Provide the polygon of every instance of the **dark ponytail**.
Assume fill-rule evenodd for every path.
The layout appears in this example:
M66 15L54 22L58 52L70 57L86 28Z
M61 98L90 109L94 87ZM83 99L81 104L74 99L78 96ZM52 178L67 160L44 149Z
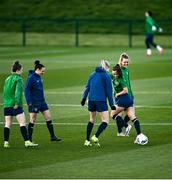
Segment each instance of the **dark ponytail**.
M42 63L41 65L39 60L35 60L34 65L35 63L35 67L34 70L40 69L39 70L43 68L44 67L45 67Z
M153 15L152 11L148 10L147 13L150 15L148 16L153 16Z
M17 70L20 71L22 67L22 65L18 62L20 61L15 61L15 62L12 67L12 72L16 72Z
M123 77L121 68L119 64L117 64L113 67L113 71L116 71L119 76L119 78L122 78Z

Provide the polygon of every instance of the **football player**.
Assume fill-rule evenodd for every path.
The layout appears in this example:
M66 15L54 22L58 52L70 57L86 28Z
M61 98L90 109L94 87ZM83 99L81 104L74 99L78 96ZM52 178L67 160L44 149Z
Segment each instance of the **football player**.
M115 98L115 105L116 109L114 110L112 110L111 115L113 119L118 120L118 114L123 111L126 110L126 113L131 121L132 121L136 130L137 136L134 142L135 143L139 144L141 142L138 142L138 137L142 136L146 136L141 133L140 123L138 119L135 115L135 111L133 107L133 101L132 97L128 94L128 91L127 84L124 78L123 79L123 74L121 68L119 64L117 64L117 65L113 67L112 73L114 77L112 81L113 83ZM147 143L146 141L145 143Z
M6 78L4 85L3 96L4 114L5 118L4 137L4 148L8 148L10 147L9 143L10 129L12 124L13 116L15 116L20 126L20 131L25 142L25 147L33 147L38 146L38 144L32 143L29 139L27 131L26 124L25 115L23 111L23 103L22 99L23 93L23 80L21 76L22 72L23 72L23 68L19 61L16 61L13 65L11 71L12 69L12 74Z
M155 47L161 55L163 52L163 48L159 45L157 45L154 41L154 35L156 31L161 32L163 31L161 27L156 23L152 17L153 13L150 11L146 11L145 14L146 19L145 23L146 31L146 36L145 40L146 48L147 48L146 55L148 56L152 55L152 53L151 46Z
M110 76L108 72L110 67L109 63L107 60L103 60L102 59L100 67L96 67L95 71L91 74L87 82L86 87L84 91L83 96L81 103L83 107L85 103L88 95L88 109L90 116L89 123L88 121L87 128L86 139L84 145L87 146L92 146L92 143L98 146L100 146L98 137L99 137L101 133L105 130L109 122L109 114L108 110L107 99L108 99L111 109L115 109L113 98L113 92L111 80ZM98 128L96 133L90 138L91 133L96 119L97 111L100 115L102 121Z
M25 96L28 107L28 109L30 117L30 121L28 127L29 138L32 142L32 137L34 125L36 121L37 115L40 111L41 112L45 119L48 130L50 134L50 140L53 141L61 141L61 139L57 137L56 136L54 132L54 128L52 123L51 116L47 103L45 101L43 86L43 83L41 77L44 73L45 71L45 67L42 63L41 65L39 60L36 60L35 63L35 67L34 71L32 70L29 71L29 75L26 83L25 92Z

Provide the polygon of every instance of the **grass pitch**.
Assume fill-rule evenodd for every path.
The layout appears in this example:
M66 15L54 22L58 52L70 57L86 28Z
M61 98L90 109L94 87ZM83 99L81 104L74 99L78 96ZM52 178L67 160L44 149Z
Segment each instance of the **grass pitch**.
M49 178L47 179L56 178L75 178L110 178L115 179L120 178L135 179L172 179L172 174L171 170L172 164L171 156L172 142L172 119L171 115L172 111L172 65L171 61L172 53L171 49L165 49L164 55L159 55L154 49L152 57L145 57L145 49L135 48L91 47L80 48L64 47L22 47L0 47L0 60L1 64L0 69L0 93L1 100L2 98L2 87L5 79L9 73L12 62L19 59L24 66L24 80L26 80L28 69L32 68L34 59L40 59L47 69L43 79L44 80L45 94L51 112L55 130L58 136L63 138L63 142L50 142L48 132L44 121L41 115L38 115L37 123L34 129L33 140L40 145L38 148L30 149L25 149L19 130L19 126L15 124L12 127L10 137L11 149L5 149L2 147L3 141L3 109L1 104L0 123L0 145L0 178L6 178L11 179L22 178ZM111 119L110 124L100 137L101 148L93 147L88 148L83 146L85 138L86 126L88 119L88 115L86 107L81 107L80 102L83 90L87 79L89 75L99 63L102 58L107 58L112 65L118 62L118 56L124 51L129 54L132 61L130 65L130 77L132 80L132 87L135 97L136 113L141 122L142 130L149 138L149 143L145 146L141 146L133 144L135 137L135 130L132 129L130 137L116 137L117 128L115 124ZM101 119L97 118L97 123L93 130L95 132ZM26 106L24 107L28 122L28 115Z

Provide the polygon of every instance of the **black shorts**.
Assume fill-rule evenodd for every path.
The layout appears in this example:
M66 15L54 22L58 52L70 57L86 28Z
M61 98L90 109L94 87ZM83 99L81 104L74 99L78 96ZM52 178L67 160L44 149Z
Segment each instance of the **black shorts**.
M12 107L10 107L4 108L4 116L17 116L18 114L22 114L23 112L23 108L19 106L17 109L15 109Z
M36 113L43 112L49 109L47 104L45 103L41 103L43 104L36 105L32 105L28 107L29 114L30 113Z

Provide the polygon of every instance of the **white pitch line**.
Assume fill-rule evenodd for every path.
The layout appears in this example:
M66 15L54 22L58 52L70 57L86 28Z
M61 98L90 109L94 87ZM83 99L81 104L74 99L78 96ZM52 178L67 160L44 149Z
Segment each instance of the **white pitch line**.
M160 109L171 109L172 107L172 106L154 106L150 105L150 106L139 105L134 106L137 108L145 108ZM84 108L79 104L48 104L48 106L53 107L77 107ZM0 106L4 105L2 103L1 102ZM26 104L23 105L28 106Z
M161 94L161 95L166 94L172 95L172 92L168 91L160 91L162 92L157 91L153 92L145 91L135 91L134 94L148 94L148 95L152 94L156 95ZM56 91L45 91L45 94L70 94L68 95L73 94L83 94L83 93L82 89L81 91L70 91L64 92L58 91L60 92Z
M49 106L54 107L83 107L79 104L49 104ZM138 105L134 107L139 108L153 108L158 109L156 108L160 109L159 108L165 109L168 108L172 108L172 106L148 106Z
M68 51L62 50L50 50L46 51L40 50L41 51L27 52L16 52L18 53L14 52L11 52L7 54L0 54L0 56L7 56L14 55L12 56L16 55L14 56L19 55L24 55L39 54L49 54L47 53L56 54L61 53L65 53Z
M134 106L137 108L146 108L159 109L159 108L163 109L172 108L172 106L147 106L139 105Z
M149 94L147 95L152 94L156 94L154 95L163 94L171 94L172 96L172 92L168 91L157 91L153 92L147 91L134 91L134 94Z
M81 91L76 92L78 91L75 92L71 92L73 91L69 92L71 91L65 92L61 92L49 91L51 92L45 91L45 94L56 94L54 95L58 94L62 95L61 94L67 95L66 94L72 95L70 94L83 94L83 92Z
M53 122L54 125L60 125L69 126L67 125L74 126L85 126L88 124L86 123L77 123L79 122L67 123L60 122L56 123L58 122ZM141 123L141 125L146 126L171 126L172 124L172 123ZM45 125L45 123L43 122L39 122L41 123L37 123L35 124L41 125ZM113 126L114 126L114 123L111 123L108 125ZM18 123L16 122L12 123L15 125L18 125ZM0 122L0 124L4 124L4 122ZM99 125L99 123L95 123L95 125Z
M83 107L79 104L48 104L49 106L56 107Z

